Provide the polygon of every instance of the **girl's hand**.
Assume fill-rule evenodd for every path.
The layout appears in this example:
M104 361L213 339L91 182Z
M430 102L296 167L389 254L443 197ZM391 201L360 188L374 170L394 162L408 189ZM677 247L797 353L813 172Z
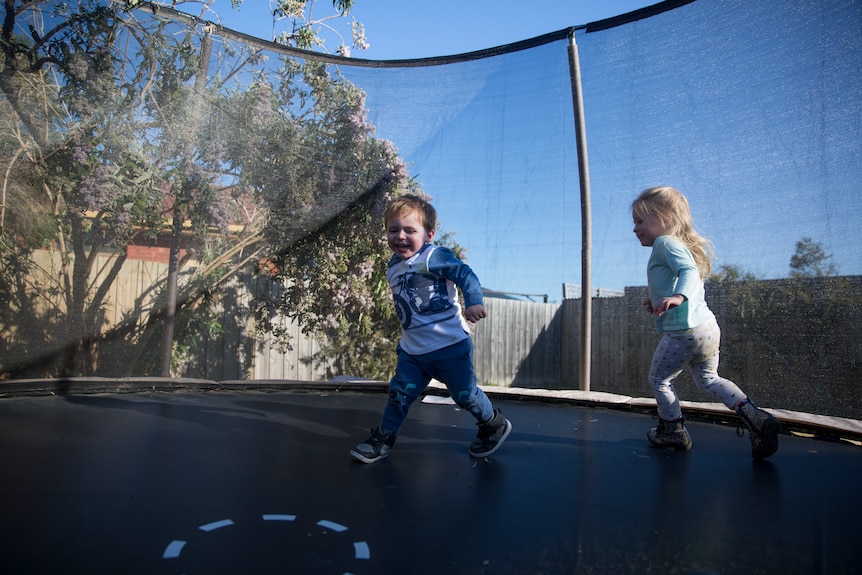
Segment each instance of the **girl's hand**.
M663 298L659 300L654 308L654 313L660 317L664 313L669 310L682 304L685 300L684 295L676 294L672 296Z
M643 300L643 306L645 309L649 314L653 314L654 312L651 301L648 298Z
M486 317L486 310L482 304L477 304L467 307L464 311L464 315L466 319L472 323L476 323L481 319Z

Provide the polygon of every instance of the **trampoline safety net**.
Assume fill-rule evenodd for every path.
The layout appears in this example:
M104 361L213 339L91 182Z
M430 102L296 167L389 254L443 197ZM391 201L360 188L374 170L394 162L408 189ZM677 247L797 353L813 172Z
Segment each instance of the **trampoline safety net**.
M384 380L391 372L398 329L384 279L387 251L381 218L386 200L409 191L430 196L439 214L438 238L464 256L486 289L489 318L475 327L477 374L488 385L578 389L580 338L591 336L591 389L648 397L645 375L656 339L652 321L641 309L649 254L632 234L631 202L643 188L670 184L688 196L696 225L717 251L706 296L722 327L722 371L767 406L862 419L862 224L862 2L855 0L703 0L662 3L636 16L572 27L507 46L461 55L418 60L376 61L311 53L252 38L165 7L80 0L18 4L13 17L6 13L0 67L0 162L2 166L0 377L7 379L82 376L125 377L160 376L212 379L320 379L347 376ZM571 54L580 68L588 175L584 190L579 169ZM591 334L578 333L583 295L593 300ZM699 396L685 376L678 385L683 400ZM591 221L587 246L582 230Z

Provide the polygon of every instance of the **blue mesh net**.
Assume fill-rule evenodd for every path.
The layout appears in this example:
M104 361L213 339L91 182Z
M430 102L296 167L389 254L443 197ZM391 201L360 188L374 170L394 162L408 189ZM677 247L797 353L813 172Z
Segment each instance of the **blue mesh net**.
M364 92L368 119L378 138L391 142L439 211L441 232L452 232L486 289L561 302L564 284L581 284L582 216L570 56L570 38L577 44L582 81L592 218L592 287L617 293L644 285L648 251L640 247L632 232L630 204L639 191L652 185L672 185L688 196L697 228L715 244L717 274L778 281L778 289L760 284L720 293L729 303L720 313L733 356L728 366L756 380L834 382L841 414L861 409L858 393L860 282L862 271L862 201L858 188L862 178L862 1L787 1L700 0L667 2L619 19L570 28L514 44L463 55L417 60L380 62L317 55L285 48L165 10L155 16L148 9L133 12L144 26L163 25L166 37L176 38L191 30L189 50L198 50L203 31L212 32L213 49L209 58L208 84L242 91L257 82L278 86L278 77L297 62L320 61L331 78L341 76ZM347 194L291 211L284 224L296 239L325 224L373 186L373 177ZM820 248L830 278L812 283L780 284L792 275L791 260L803 239ZM636 355L631 340L601 352L606 357ZM820 307L787 306L789 290ZM334 179L345 159L336 152L329 155ZM634 365L631 377L643 392L641 365ZM613 367L608 378L624 377ZM137 70L124 69L131 81ZM752 313L749 302L762 305Z

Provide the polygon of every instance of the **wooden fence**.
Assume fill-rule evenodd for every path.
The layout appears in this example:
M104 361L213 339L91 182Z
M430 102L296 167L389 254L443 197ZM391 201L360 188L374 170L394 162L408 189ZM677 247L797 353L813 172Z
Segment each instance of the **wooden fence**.
M762 405L862 420L862 277L845 277L710 284L706 297L723 330L721 374L734 381ZM486 298L488 317L474 326L475 367L480 384L496 386L544 389L578 389L581 300L565 300L561 305ZM312 365L308 359L320 349L318 343L302 335L299 325L289 324L294 344L291 350L278 350L268 341L256 341L250 334L247 311L254 287L253 277L238 281L235 295L225 294L225 332L207 346L206 357L194 363L198 368L183 375L211 379L285 379L314 381L326 378L326 366ZM647 294L645 287L629 287L623 297L597 298L592 302L591 390L641 397L651 396L646 376L658 338L652 317L643 311L642 302ZM683 372L675 384L682 400L715 401L696 387L688 374ZM246 350L240 359L234 354Z
M722 375L733 380L763 405L862 420L862 276L849 277L737 282L708 285L707 299L722 328ZM578 389L580 300L565 300L561 305L486 298L488 317L477 324L474 331L476 373L481 384L510 387L558 389ZM292 337L292 349L279 349L268 339L256 339L249 310L262 284L250 273L238 277L220 293L221 333L201 338L203 343L176 375L220 381L266 379L317 381L327 378L326 365L314 365L309 359L321 350L318 342L304 336L298 324L284 324ZM645 377L657 339L651 317L640 306L646 294L646 287L627 287L623 297L599 298L592 303L591 389L634 396L651 396ZM151 262L129 261L111 291L104 315L111 326L145 311L153 300L154 286L166 273L165 265ZM683 400L709 400L684 373L675 384ZM54 274L57 263L43 253L43 274Z

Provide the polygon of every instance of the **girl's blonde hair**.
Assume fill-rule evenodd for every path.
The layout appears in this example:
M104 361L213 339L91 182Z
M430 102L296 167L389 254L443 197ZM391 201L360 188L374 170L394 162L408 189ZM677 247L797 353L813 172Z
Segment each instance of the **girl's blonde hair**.
M714 250L712 244L708 239L702 236L695 230L688 201L683 194L671 187L664 186L650 188L643 191L632 204L632 211L633 215L642 217L650 215L656 218L661 222L666 234L675 237L683 242L692 254L701 276L704 279L710 276Z

